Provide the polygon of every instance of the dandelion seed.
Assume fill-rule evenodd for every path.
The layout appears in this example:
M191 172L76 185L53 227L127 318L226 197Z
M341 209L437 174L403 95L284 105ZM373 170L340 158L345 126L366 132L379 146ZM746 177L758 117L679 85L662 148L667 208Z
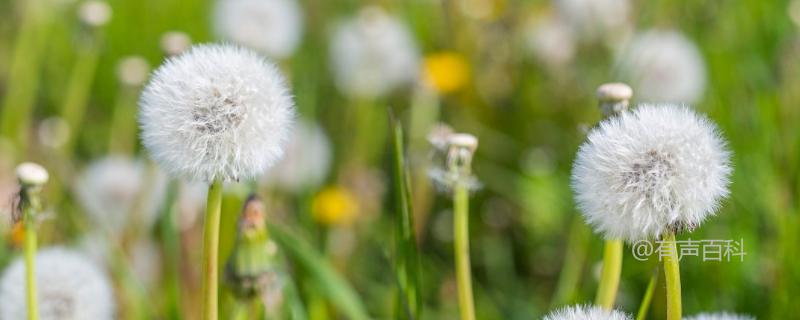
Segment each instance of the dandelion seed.
M227 45L201 45L191 49L183 55L173 58L156 70L150 82L145 88L140 101L139 121L142 129L142 141L154 160L172 175L208 182L216 179L230 181L256 177L278 161L283 152L283 144L287 140L294 115L293 102L283 77L275 67L251 51Z
M642 239L656 238L666 232L695 228L718 209L720 200L728 195L728 187L731 170L728 152L716 126L706 118L698 115L688 107L672 105L643 105L634 110L606 120L590 133L587 141L579 150L572 172L572 185L577 202L586 220L608 239L622 239L632 242Z
M218 0L214 13L214 27L216 34L222 38L256 50L274 59L281 59L289 57L295 50L300 42L303 26L302 10L296 0Z
M419 64L419 54L412 36L406 27L398 20L390 16L379 7L366 7L361 10L358 16L339 25L332 39L330 55L332 68L336 84L343 93L354 97L371 98L382 96L399 87L409 83L416 78Z
M114 293L110 283L104 271L81 254L65 248L55 247L42 250L36 255L36 277L38 285L38 307L40 319L45 320L76 319L86 319L109 320L115 318L115 310ZM0 319L26 319L27 315L25 296L25 267L22 259L18 258L9 265L0 280Z
M633 318L629 315L623 312L614 310L606 310L596 306L583 305L566 307L550 313L543 318L545 320L632 320Z
M651 30L637 34L625 48L618 57L618 66L624 78L630 82L635 90L640 101L649 102L696 102L702 97L706 84L706 67L702 56L696 45L680 33L675 31Z

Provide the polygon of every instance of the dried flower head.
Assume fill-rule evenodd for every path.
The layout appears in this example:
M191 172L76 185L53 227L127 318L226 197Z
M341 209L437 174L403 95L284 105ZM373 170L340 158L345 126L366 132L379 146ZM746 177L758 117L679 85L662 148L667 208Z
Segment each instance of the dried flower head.
M79 13L78 14L81 21L89 27L100 27L106 24L110 21L112 14L112 10L109 4L104 1L96 0L89 0L82 3L79 9Z
M285 157L264 175L262 179L267 185L274 185L286 190L297 193L312 188L319 187L324 181L328 174L331 163L332 152L330 142L322 128L315 124L306 122L299 122L293 132L286 149Z
M303 26L303 18L302 11L296 0L218 0L214 13L214 27L216 34L222 38L256 50L274 59L281 59L290 56L295 50L300 42Z
M384 95L396 88L412 81L416 78L419 62L419 54L411 34L403 24L378 7L366 7L361 10L356 18L347 21L338 26L331 42L331 64L336 84L342 92L350 96L370 98Z
M615 310L606 310L596 306L584 305L579 305L562 308L551 313L542 318L545 320L632 320L633 318L629 315L623 312Z
M115 308L114 293L105 272L88 258L79 253L65 248L54 247L41 250L36 256L36 279L38 286L38 302L40 319L45 320L78 319L89 319L106 320L115 319ZM23 259L18 257L5 271L0 282L0 319L25 319L27 314L25 293L25 267Z
M93 223L104 231L119 235L125 228L134 226L149 230L157 219L166 186L166 178L162 173L148 168L140 161L122 156L110 156L93 162L85 169L77 179L75 187L78 200Z
M435 187L442 193L448 194L453 191L456 184L462 183L470 190L474 190L480 187L480 183L471 173L471 165L473 157L478 145L478 139L474 136L470 134L460 133L450 133L446 135L446 144L436 146L437 141L434 141L434 147L443 155L439 157L444 162L430 169L428 173Z
M756 318L752 316L746 315L736 314L725 312L721 312L719 313L704 313L684 318L684 319L689 320L755 320Z
M26 162L19 164L16 168L16 173L19 183L25 187L31 187L36 188L40 187L46 183L49 179L49 175L46 169L40 165L30 162Z
M229 181L255 177L273 165L282 155L284 143L288 137L294 114L293 102L283 77L276 67L252 51L228 45L202 45L194 47L184 54L170 59L156 70L141 96L139 117L143 143L155 161L171 174L203 181L218 179Z
M635 90L640 101L651 102L659 102L692 103L697 101L701 98L706 86L706 67L702 56L696 45L680 33L673 31L651 30L636 35L620 54L618 58L619 67L623 77L630 82Z
M170 31L165 33L161 36L160 43L161 48L165 55L170 56L175 56L180 54L184 52L191 47L192 42L190 36L184 32L178 31Z
M608 239L622 239L632 242L643 239L656 238L666 232L694 228L717 210L720 200L728 195L729 177L732 171L729 161L730 156L716 126L708 119L697 114L688 107L672 105L643 105L632 111L624 112L603 122L589 134L587 141L580 147L572 172L572 184L576 200L587 222Z

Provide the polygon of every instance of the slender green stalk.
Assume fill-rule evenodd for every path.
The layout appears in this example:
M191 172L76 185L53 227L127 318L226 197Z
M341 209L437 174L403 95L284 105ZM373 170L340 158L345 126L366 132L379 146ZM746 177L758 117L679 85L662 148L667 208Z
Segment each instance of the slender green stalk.
M675 236L673 232L669 232L663 236L664 245L668 245L667 252L670 253L663 258L663 262L665 275L667 304L667 320L680 320L682 315L681 289L680 278L679 262L677 254L677 250L675 240Z
M468 215L468 189L464 182L456 182L454 190L454 244L456 264L456 271L460 319L465 320L474 320L475 316L471 277L469 250Z
M595 303L602 308L609 310L613 309L618 289L620 278L622 263L623 244L621 240L605 240L604 255L601 278L599 284Z
M636 318L636 320L645 320L647 316L655 290L656 286L658 282L658 276L660 271L657 265L652 275L647 288L645 294L642 299Z
M551 306L554 307L566 304L571 303L575 296L578 289L584 263L587 256L588 231L580 217L575 217L570 228L569 238L562 268L559 277L555 293L551 302Z
M83 121L91 90L92 85L99 60L99 52L96 47L92 46L83 50L79 54L76 62L72 70L62 108L62 115L69 126L73 133L62 147L65 154L70 155L77 143L79 130Z
M233 320L245 320L249 319L248 314L248 305L245 304L238 301L234 307L233 316Z
M24 215L24 225L25 229L24 240L24 250L26 269L26 292L28 319L31 320L39 320L37 299L37 295L35 258L37 247L36 231L34 218L30 210L26 209L26 213Z
M218 314L219 258L219 240L221 213L222 193L222 182L218 179L213 181L208 190L204 231L203 276L203 320L214 320L218 319Z

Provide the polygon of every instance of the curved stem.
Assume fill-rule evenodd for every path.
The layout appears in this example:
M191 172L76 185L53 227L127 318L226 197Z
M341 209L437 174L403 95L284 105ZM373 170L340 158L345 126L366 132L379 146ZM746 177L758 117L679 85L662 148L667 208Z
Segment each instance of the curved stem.
M222 193L222 184L220 180L215 180L209 187L207 198L207 203L204 232L203 277L203 299L204 303L203 308L203 320L214 320L218 319L218 284L219 270L218 255Z
M666 251L668 254L663 257L663 261L666 285L667 307L667 319L672 320L680 320L682 315L681 294L680 274L679 265L675 240L675 236L673 232L669 232L663 236L664 245L668 246Z
M652 275L647 288L641 302L639 309L637 313L636 320L645 320L647 316L655 290L658 279L658 275L660 271L657 265Z
M475 316L471 278L469 248L468 219L468 191L464 183L456 183L454 193L454 244L456 264L457 283L460 318L463 320L474 320Z
M602 308L609 310L613 309L619 284L622 265L622 258L623 244L621 240L605 240L604 255L601 278L599 284L595 303Z
M26 212L24 218L24 225L25 229L24 236L24 250L26 269L26 290L27 308L28 320L39 320L37 298L36 274L35 258L37 247L35 224L33 220L34 218L30 212Z

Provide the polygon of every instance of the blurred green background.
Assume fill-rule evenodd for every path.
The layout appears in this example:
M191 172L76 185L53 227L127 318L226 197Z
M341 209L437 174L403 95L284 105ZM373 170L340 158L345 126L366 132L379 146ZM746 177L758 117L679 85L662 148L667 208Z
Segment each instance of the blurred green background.
M553 13L558 7L549 1L479 0L418 0L392 1L302 0L304 31L299 50L277 63L289 78L301 119L321 124L333 144L333 163L323 185L296 194L261 186L271 223L290 229L347 280L372 318L391 318L395 285L392 262L394 207L390 150L387 143L368 143L369 149L350 148L354 140L371 138L352 135L353 105L364 104L378 140L389 136L385 106L391 106L406 128L420 258L424 319L454 319L457 313L453 267L450 202L448 196L436 195L427 180L425 167L430 150L426 141L427 125L414 126L415 108L432 108L426 118L478 136L480 143L472 170L483 186L472 196L470 236L477 313L480 319L533 319L560 305L592 302L597 284L597 267L602 257L602 240L585 225L573 202L569 182L572 161L587 129L602 118L594 94L597 85L623 79L616 59L620 44L602 39L576 41L570 62L558 66L541 61L529 50L526 35L530 22ZM744 240L745 261L710 262L690 257L682 261L684 314L725 310L751 314L761 319L796 319L800 284L798 260L800 170L800 5L782 1L632 1L627 19L634 30L663 29L678 30L700 47L708 82L694 107L718 123L734 154L731 194L717 214L693 233L678 238ZM122 58L138 54L155 68L165 59L159 42L166 31L183 31L196 43L218 41L211 28L214 2L173 0L109 0L113 13L108 25L95 28L82 24L77 15L81 0L1 0L0 5L0 95L2 102L4 197L13 190L13 166L26 159L43 163L55 178L48 187L45 200L53 214L40 231L41 244L77 244L92 227L74 198L73 179L87 164L110 153L116 123L135 124L135 103L139 89L120 84L116 69ZM365 102L342 95L334 85L327 49L336 22L354 15L365 5L379 6L408 25L423 57L442 52L452 53L467 62L467 83L453 92L420 94L416 84L401 88L384 97ZM197 295L201 227L194 225L180 232L180 267L175 275L166 271L170 262L156 263L162 269L161 284L147 286L126 281L125 271L110 272L120 290L120 318L195 318L191 305ZM311 319L342 318L339 304L328 300L294 256L288 256L289 275L296 280L301 303ZM618 308L635 314L656 261L637 261L626 245ZM345 188L359 209L350 222L336 225L308 222L321 191ZM229 186L224 202L222 258L226 260L248 183ZM39 123L56 115L71 123L70 147L50 148L39 139ZM4 225L3 265L19 252L11 222ZM169 233L158 227L144 233L158 241L162 261L170 258ZM650 319L665 318L663 287L656 291ZM146 151L131 142L131 147L117 149L131 156L146 158ZM6 109L32 107L30 120ZM172 278L180 279L180 295L167 289ZM122 240L118 245L125 253L128 245Z

